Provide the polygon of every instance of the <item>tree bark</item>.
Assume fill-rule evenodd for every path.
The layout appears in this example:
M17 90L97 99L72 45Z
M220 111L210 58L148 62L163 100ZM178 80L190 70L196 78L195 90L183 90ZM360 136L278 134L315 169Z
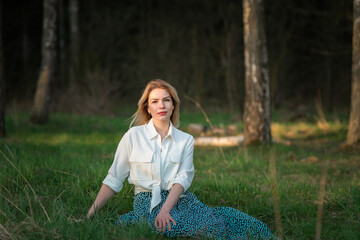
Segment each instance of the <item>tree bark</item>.
M58 0L58 35L57 39L58 43L58 61L57 74L58 76L57 81L61 83L57 86L69 86L69 74L68 65L66 59L68 59L67 55L66 46L66 39L65 41L66 35L65 31L66 25L66 20L65 18L67 14L65 14L65 9L66 5L65 0Z
M234 32L235 27L234 25L231 21L227 20L224 23L225 42L224 51L222 58L222 60L225 70L225 79L226 89L227 95L228 107L231 112L238 110L237 105L238 107L237 103L239 100L236 93L236 84L234 62L234 47L235 49Z
M351 108L349 124L346 143L349 145L352 145L360 142L360 0L354 0L353 17L354 21L353 26L353 45L352 68L352 85L351 104Z
M193 25L192 32L192 63L194 71L194 76L193 74L194 79L195 91L196 98L200 105L203 105L204 101L204 95L205 89L204 80L203 63L199 47L198 33L198 29L196 25Z
M248 145L261 142L271 142L271 115L270 92L270 84L268 66L268 59L266 45L263 5L262 0L243 0L244 34L245 76L245 94L244 117L244 144Z
M47 122L49 113L50 105L50 86L54 76L56 60L56 43L57 37L56 33L57 5L57 0L44 0L43 28L42 39L42 56L40 74L37 85L34 102L31 114L31 122L35 124L42 124Z
M79 66L79 45L80 43L79 38L80 40L79 31L79 25L78 14L79 4L78 0L70 0L69 2L69 6L70 28L70 67L69 65L70 73L70 86L74 86L75 83L76 85L77 78L77 74Z
M0 0L0 137L6 137L5 121L6 107L6 83L4 67L4 60L3 53L2 38L3 40L2 31L2 17L3 11L2 4L2 0Z

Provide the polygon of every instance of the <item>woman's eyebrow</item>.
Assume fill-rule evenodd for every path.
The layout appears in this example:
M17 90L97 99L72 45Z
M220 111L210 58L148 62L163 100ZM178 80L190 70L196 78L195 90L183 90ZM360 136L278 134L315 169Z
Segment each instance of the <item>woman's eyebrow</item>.
M151 100L159 100L159 98L148 98ZM170 98L170 96L165 96L167 97L161 98L163 99Z

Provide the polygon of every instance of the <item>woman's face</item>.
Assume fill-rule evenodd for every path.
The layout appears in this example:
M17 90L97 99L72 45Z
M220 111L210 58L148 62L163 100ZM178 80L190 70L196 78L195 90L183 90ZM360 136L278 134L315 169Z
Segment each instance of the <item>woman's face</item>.
M147 107L148 112L152 117L154 122L158 122L160 121L165 122L169 122L173 111L174 107L171 96L170 95L167 90L159 88L156 88L150 92L148 100L148 109Z

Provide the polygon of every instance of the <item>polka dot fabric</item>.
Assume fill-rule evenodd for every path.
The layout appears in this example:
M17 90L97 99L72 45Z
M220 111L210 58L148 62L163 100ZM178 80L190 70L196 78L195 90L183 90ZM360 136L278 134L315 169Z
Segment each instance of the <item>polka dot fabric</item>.
M197 238L224 239L278 239L273 235L265 224L258 220L236 209L228 207L224 207L210 208L198 200L196 196L188 191L186 191L171 211L170 214L177 224L175 226L171 221L171 231L167 230L163 233L158 233L171 237L193 237ZM151 197L151 192L141 192L136 195L134 201L134 210L126 214L120 216L116 222L117 225L123 225L133 224L145 220L153 231L157 232L155 228L154 221L166 199L170 191L161 191L161 203L153 209L152 213L149 212Z

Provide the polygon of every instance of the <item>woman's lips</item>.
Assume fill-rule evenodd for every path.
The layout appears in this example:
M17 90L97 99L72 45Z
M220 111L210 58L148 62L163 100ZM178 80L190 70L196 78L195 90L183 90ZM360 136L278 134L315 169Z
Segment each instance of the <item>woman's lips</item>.
M160 112L157 114L162 116L166 114L168 112Z

